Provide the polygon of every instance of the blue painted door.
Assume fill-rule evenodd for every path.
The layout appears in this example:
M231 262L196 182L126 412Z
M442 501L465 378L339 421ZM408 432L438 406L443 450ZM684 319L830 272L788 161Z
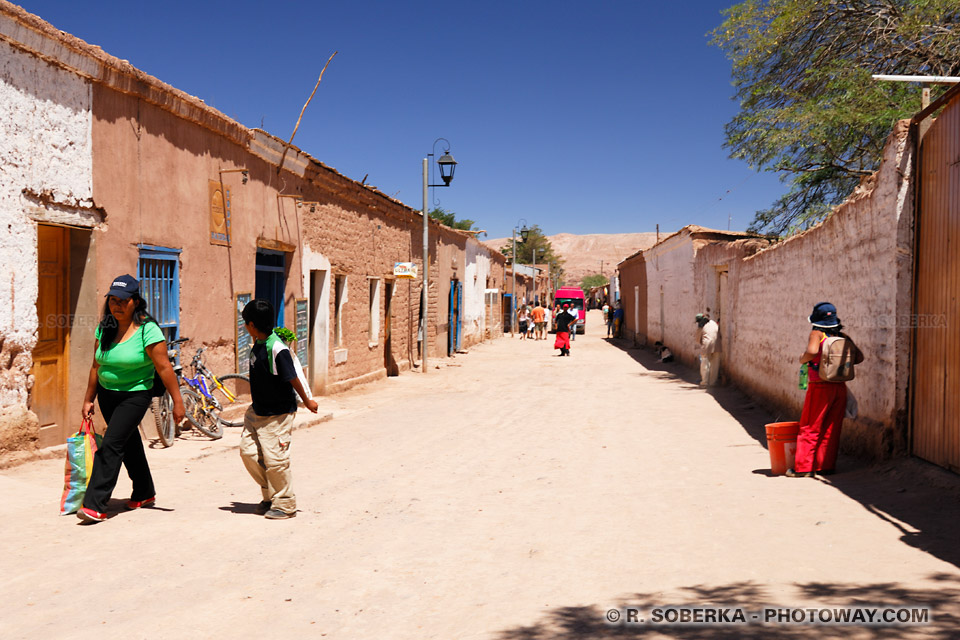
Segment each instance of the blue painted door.
M449 293L448 338L448 355L452 355L462 347L461 336L461 330L462 284L457 280L451 280Z
M276 326L283 326L286 256L283 252L262 249L258 249L256 257L255 276L255 298L265 299L271 302L277 314L275 321Z

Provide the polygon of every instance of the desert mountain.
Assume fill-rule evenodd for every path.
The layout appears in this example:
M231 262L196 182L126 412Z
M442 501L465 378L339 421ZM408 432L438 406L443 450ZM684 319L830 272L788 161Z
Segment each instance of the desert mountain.
M609 277L621 260L641 250L647 249L655 244L657 235L654 231L641 233L607 234L589 234L579 235L564 233L547 236L555 252L564 259L565 280L567 284L579 284L582 278L588 275L601 273L601 260L603 274ZM510 242L511 238L484 240L485 244L498 251L501 247ZM670 234L661 232L660 237L664 238Z

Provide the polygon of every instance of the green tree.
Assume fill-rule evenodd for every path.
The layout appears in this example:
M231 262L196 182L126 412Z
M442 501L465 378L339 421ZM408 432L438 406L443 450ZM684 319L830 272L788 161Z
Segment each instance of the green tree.
M599 274L593 274L584 277L581 281L580 286L585 292L587 292L594 287L609 284L609 280L606 276Z
M746 0L726 10L724 22L711 33L711 43L720 47L732 62L732 78L741 111L726 126L726 145L732 157L743 159L759 170L779 172L791 188L768 209L756 213L750 229L782 236L820 221L856 187L860 180L878 168L884 144L895 122L920 110L920 89L908 83L873 81L870 74L890 74L955 76L960 74L960 0Z
M534 264L534 250L536 250L536 264L541 266L546 264L550 265L551 274L565 263L561 257L555 254L550 240L544 235L538 225L533 225L528 231L528 238L524 243L518 231L516 238L517 254L517 263L524 264ZM512 259L512 239L502 246L500 250L508 259Z
M429 212L429 217L438 221L445 225L455 229L464 230L474 230L473 227L476 221L468 219L457 220L454 212L449 212L439 206Z

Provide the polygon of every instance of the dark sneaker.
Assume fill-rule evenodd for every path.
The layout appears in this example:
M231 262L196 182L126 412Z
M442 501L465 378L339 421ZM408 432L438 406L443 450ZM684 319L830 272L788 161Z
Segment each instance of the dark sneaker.
M255 513L259 515L265 515L271 508L272 503L268 500L264 500L257 504L255 508Z
M296 516L296 512L285 512L279 509L269 509L264 515L265 518L270 519L287 519L292 518Z
M77 513L79 519L87 523L103 522L107 517L105 513L98 512L83 506Z
M156 497L154 496L141 501L137 501L131 500L127 501L126 506L127 510L133 510L144 507L149 507L154 506L156 501Z
M814 472L797 472L792 468L788 468L785 473L786 477L797 478L814 477Z

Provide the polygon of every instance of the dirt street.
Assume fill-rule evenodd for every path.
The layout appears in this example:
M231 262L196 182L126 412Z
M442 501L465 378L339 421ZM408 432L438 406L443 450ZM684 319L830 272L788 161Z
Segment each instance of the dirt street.
M0 638L473 638L511 640L604 638L957 637L960 624L958 477L914 460L872 467L841 457L842 472L825 480L769 477L762 425L773 418L734 391L704 392L679 364L658 365L650 354L604 338L599 312L590 312L587 335L576 338L570 358L557 358L551 343L505 338L481 345L425 374L409 373L321 401L333 419L299 429L294 434L293 466L299 513L292 521L270 521L252 513L260 493L243 468L236 450L237 428L217 443L188 436L169 449L147 450L158 490L157 508L121 512L130 487L124 475L114 495L115 516L89 527L56 513L63 477L63 460L35 461L0 472L0 489L6 498L0 532L3 541ZM668 626L649 623L654 608L671 606L717 608L892 606L930 607L930 624L894 628L787 625ZM608 608L639 608L645 623L611 627L604 621Z

